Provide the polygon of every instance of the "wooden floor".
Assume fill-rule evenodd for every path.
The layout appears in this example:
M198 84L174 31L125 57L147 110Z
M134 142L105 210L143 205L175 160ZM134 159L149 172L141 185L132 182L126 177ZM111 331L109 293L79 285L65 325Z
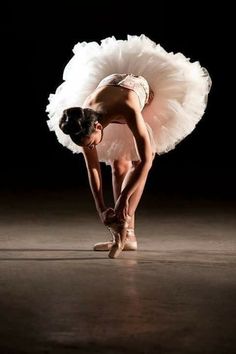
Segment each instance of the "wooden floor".
M204 200L164 200L146 196L138 209L136 230L139 248L137 252L122 252L118 259L109 259L106 252L94 252L92 248L94 243L110 238L108 232L99 222L90 197L85 193L35 191L3 194L1 199L0 240L0 348L1 354L68 353L110 353L211 354L232 354L236 352L236 339L235 335L236 321L236 232L235 203Z

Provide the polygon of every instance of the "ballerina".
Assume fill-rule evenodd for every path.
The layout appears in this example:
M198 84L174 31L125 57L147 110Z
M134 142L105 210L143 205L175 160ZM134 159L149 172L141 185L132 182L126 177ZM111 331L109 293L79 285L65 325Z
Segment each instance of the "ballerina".
M128 36L128 40L118 41L114 37L103 40L100 45L95 42L77 44L74 50L75 54L66 67L64 73L64 82L60 85L55 94L49 97L50 102L47 108L49 115L48 125L50 130L55 131L59 142L75 153L83 153L87 168L89 181L96 207L102 221L109 229L112 235L112 241L95 244L94 251L109 251L108 257L117 258L122 250L137 250L137 242L135 232L135 212L141 198L154 157L171 150L193 130L204 113L211 84L211 79L206 69L197 62L192 63L181 53L168 53L142 34L141 36ZM108 207L104 204L100 162L105 162L112 166L112 183L115 207Z

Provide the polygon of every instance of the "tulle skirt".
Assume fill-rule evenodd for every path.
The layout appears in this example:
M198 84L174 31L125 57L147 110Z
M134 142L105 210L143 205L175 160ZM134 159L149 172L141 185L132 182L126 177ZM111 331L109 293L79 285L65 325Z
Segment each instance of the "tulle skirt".
M64 109L71 107L82 106L87 96L94 91L102 79L114 73L139 75L145 78L154 94L151 103L145 106L142 112L149 135L153 151L159 155L174 149L177 144L193 131L196 125L202 117L206 108L208 95L211 85L211 79L206 69L197 62L192 62L181 53L166 52L160 45L155 43L144 35L138 36L128 36L126 40L117 40L113 37L106 38L99 44L95 42L84 42L76 44L73 50L74 55L64 69L63 82L57 89L55 93L50 95L47 110L49 119L47 123L50 130L55 132L59 142L74 153L82 153L82 148L74 143L69 136L64 134L60 129L58 123ZM99 160L108 163L121 158L133 161L140 160L133 135L126 124L110 124L105 128L102 142L97 145L98 156Z

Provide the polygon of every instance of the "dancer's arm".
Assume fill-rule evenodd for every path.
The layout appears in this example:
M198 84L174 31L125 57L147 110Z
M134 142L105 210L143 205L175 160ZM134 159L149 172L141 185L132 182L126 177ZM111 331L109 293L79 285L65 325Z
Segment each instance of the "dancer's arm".
M126 114L127 125L128 125L135 139L138 151L140 158L140 162L136 168L129 181L121 193L126 199L129 199L130 197L135 191L139 185L144 179L146 180L149 171L152 165L153 158L152 155L152 150L149 135L143 118L141 112L135 110L131 108L128 108Z
M93 195L96 207L97 210L100 216L106 209L104 202L102 184L102 178L99 160L98 159L96 147L92 150L88 148L84 147L83 148L83 154L84 156L87 169L90 187Z
M129 177L116 203L115 208L115 212L119 219L122 218L126 219L128 214L133 214L137 206L139 200L141 196L141 191L146 182L147 177L150 169L152 165L153 156L152 155L152 150L148 133L145 123L141 114L141 112L128 108L126 111L127 124L132 132L134 136L139 154L140 158L140 161L134 171ZM136 190L138 192L139 198L135 197L135 198L131 197L136 194ZM132 198L132 205L129 204Z

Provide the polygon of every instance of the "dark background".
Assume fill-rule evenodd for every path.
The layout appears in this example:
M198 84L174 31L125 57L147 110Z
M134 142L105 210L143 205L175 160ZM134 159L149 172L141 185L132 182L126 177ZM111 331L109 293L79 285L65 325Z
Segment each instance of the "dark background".
M98 41L113 34L117 39L126 39L126 34L139 35L143 33L162 46L168 51L181 52L192 61L199 60L202 66L207 68L211 76L213 83L206 112L194 131L173 150L167 154L157 157L150 173L146 189L147 193L157 194L170 197L182 195L188 198L200 197L218 199L236 199L235 178L235 131L232 126L235 116L232 107L235 101L229 98L234 73L232 69L233 55L232 21L231 16L232 11L224 1L224 5L214 4L207 9L203 2L193 2L174 4L161 4L157 2L144 2L139 5L135 2L81 3L77 1L66 1L61 3L35 2L11 2L2 10L2 68L1 163L1 190L9 190L13 193L17 190L58 189L88 187L85 165L82 156L74 154L58 143L55 134L49 131L46 124L47 116L45 112L49 94L53 93L62 80L63 68L72 56L72 48L79 41ZM105 180L109 182L111 169L103 164L102 168Z

